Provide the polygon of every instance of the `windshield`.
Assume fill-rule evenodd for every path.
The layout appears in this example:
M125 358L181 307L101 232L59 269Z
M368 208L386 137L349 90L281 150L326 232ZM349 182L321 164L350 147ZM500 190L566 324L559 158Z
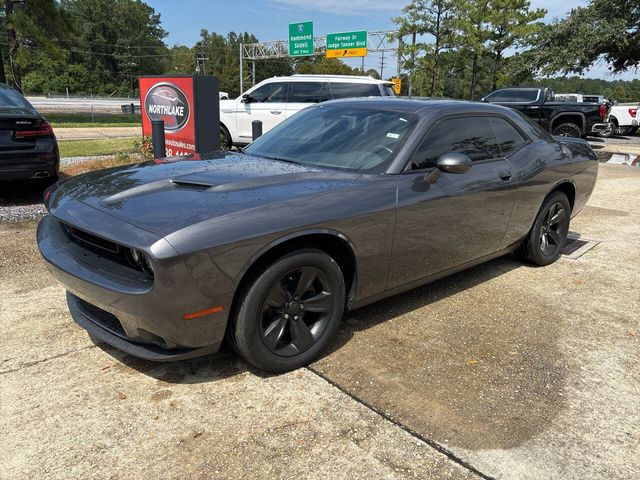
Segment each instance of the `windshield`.
M389 110L373 109L352 104L338 105L324 105L305 109L288 119L248 146L245 151L250 154L278 160L339 170L372 173L379 173L385 171L402 147L417 122L417 115Z

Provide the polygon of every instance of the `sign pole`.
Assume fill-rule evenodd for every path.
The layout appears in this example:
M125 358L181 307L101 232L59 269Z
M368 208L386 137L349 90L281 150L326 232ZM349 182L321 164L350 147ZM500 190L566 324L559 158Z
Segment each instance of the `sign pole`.
M243 45L244 44L240 43L239 50L239 61L240 81L240 95L244 94L243 89Z

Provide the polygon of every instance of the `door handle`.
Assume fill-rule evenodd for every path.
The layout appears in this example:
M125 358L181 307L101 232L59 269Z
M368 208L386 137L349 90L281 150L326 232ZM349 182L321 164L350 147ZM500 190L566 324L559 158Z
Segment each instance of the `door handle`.
M503 170L498 173L499 177L503 180L508 180L511 178L512 174L510 170Z
M274 115L278 115L282 113L282 111L273 110L269 112Z

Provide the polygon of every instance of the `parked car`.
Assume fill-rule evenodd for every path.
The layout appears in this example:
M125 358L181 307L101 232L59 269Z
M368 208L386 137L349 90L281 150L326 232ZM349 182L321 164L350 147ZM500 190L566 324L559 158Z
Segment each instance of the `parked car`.
M219 100L228 100L229 98L229 94L226 92L220 91L219 94Z
M202 160L183 158L115 168L74 177L45 192L46 215L38 225L37 242L50 271L66 287L71 316L94 337L136 356L158 361L190 358L217 351L225 337L244 358L261 369L278 372L303 366L319 356L336 331L345 312L512 252L535 265L547 265L559 259L573 217L584 207L594 187L598 166L597 156L583 139L556 139L514 110L478 102L381 98L332 101L309 107L272 129L241 152L216 152Z
M364 76L320 75L294 75L289 77L276 77L264 80L253 87L236 99L220 102L221 145L227 149L234 145L246 145L252 141L252 121L261 120L263 134L299 111L311 105L333 99L365 97L394 96L393 83Z
M607 118L610 105L606 103L594 104L588 103L556 101L554 91L548 88L506 88L495 91L483 98L485 102L494 103L516 109L522 112L554 135L574 137L585 137L591 133L598 133L604 131L609 127Z
M20 93L4 84L0 84L0 181L38 180L42 182L53 182L57 180L59 167L59 156L57 142L52 127Z

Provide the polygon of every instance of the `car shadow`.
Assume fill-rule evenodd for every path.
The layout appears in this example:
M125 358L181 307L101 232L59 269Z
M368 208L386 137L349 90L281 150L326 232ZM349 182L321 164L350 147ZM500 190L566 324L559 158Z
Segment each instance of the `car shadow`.
M461 292L517 268L528 268L511 256L506 256L413 290L380 301L346 314L339 329L338 333L318 361L338 350L348 342L356 332L368 329L389 320ZM93 340L97 346L120 362L125 368L133 370L161 381L169 383L192 384L222 380L248 372L259 377L266 378L273 376L250 365L237 356L228 345L223 344L220 352L204 357L167 363L152 362L129 355L98 340Z
M6 182L0 185L0 206L4 207L36 205L43 203L43 194L46 187L45 183L35 182Z

